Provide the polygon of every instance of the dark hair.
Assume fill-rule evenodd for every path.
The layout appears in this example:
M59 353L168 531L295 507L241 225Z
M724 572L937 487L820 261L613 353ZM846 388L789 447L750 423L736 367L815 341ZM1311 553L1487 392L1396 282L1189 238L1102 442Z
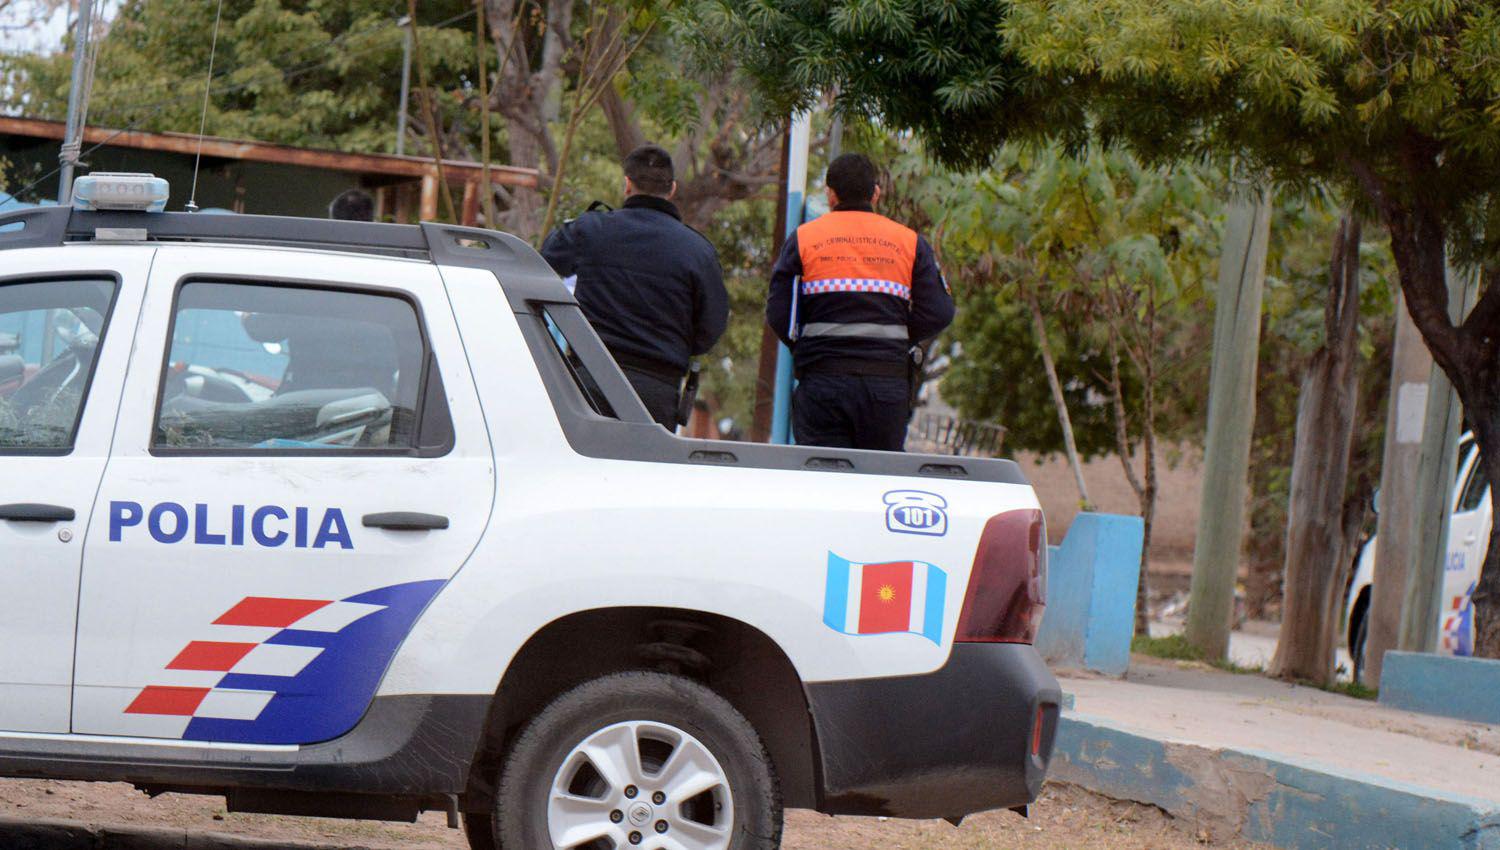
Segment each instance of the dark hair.
M840 204L856 204L869 203L873 198L878 178L878 170L873 162L865 155L856 153L847 153L838 157L829 165L826 175L826 185L834 191Z
M647 144L639 147L629 153L623 161L623 171L639 192L664 197L671 194L674 178L673 164L670 156L666 150L656 145Z
M339 195L330 203L328 215L330 219L357 221L374 221L375 215L373 196L360 189L349 189Z

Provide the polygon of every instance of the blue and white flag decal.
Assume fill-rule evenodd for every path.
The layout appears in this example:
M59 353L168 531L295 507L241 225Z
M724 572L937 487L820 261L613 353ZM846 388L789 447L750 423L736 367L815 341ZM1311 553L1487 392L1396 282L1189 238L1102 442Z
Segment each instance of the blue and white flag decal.
M830 552L828 556L824 620L826 625L842 634L857 635L914 632L941 646L946 595L946 573L930 563L912 561L873 563L855 563Z

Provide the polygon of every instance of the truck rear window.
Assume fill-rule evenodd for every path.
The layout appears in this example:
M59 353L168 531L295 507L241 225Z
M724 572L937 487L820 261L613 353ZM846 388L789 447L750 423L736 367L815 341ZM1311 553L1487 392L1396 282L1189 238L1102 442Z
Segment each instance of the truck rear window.
M384 450L416 448L418 416L428 358L417 312L406 299L381 294L286 285L197 281L182 285L175 308L170 349L163 372L154 447L170 449L230 450Z

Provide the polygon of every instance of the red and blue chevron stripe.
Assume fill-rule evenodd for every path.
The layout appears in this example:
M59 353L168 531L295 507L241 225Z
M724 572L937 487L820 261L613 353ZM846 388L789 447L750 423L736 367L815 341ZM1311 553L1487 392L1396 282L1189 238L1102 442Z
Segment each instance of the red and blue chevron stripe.
M446 582L438 579L390 586L338 600L246 596L209 625L231 627L238 640L215 640L211 629L204 640L190 641L166 666L167 670L224 674L207 687L147 686L132 700L125 713L189 718L181 738L189 740L268 744L303 744L331 739L351 730L365 712L393 656L422 611ZM266 630L264 640L244 641L245 628Z

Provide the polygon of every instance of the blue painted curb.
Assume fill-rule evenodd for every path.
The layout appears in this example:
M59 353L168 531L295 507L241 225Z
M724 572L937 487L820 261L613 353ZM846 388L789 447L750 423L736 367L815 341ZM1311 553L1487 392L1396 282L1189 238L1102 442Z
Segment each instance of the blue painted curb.
M1073 520L1061 546L1050 547L1046 608L1035 646L1051 667L1082 668L1120 677L1128 669L1144 530L1141 517L1093 513L1079 513Z
M1384 658L1378 701L1394 708L1496 725L1500 725L1500 660L1395 651L1388 651Z
M1415 848L1442 850L1500 850L1500 804L1362 775L1279 754L1219 748L1169 741L1098 718L1066 713L1059 728L1050 776L1109 797L1152 804L1209 832L1216 839L1239 838L1297 850Z

